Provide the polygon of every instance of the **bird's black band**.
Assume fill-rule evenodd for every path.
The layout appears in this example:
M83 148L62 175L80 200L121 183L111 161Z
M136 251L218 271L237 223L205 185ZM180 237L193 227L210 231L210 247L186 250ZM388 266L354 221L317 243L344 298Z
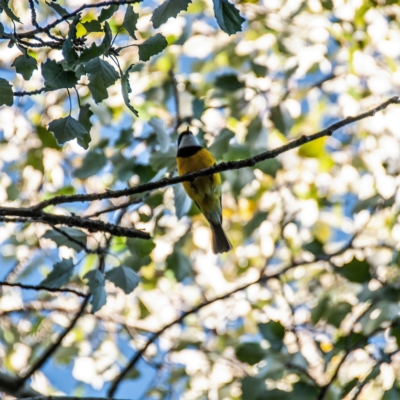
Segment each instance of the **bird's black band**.
M177 157L181 157L184 158L189 157L195 154L203 148L200 146L188 146L190 147L185 147L178 149L177 156Z

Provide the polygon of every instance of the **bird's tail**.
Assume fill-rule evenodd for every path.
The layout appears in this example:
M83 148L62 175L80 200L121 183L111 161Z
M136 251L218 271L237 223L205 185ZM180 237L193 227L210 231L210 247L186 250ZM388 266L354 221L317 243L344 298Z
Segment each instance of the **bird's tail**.
M214 254L223 253L228 251L232 249L232 246L223 229L221 224L217 224L210 222L212 233L213 238L212 243L212 249Z

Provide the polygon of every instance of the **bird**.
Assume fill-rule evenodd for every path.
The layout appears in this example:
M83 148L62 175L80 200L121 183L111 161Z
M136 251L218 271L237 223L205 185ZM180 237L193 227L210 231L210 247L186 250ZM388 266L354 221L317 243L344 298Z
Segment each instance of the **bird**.
M199 177L191 181L187 181L182 183L187 194L195 203L210 225L212 233L212 250L214 254L227 252L233 248L222 227L221 181L220 173L215 173L210 175ZM213 166L216 162L212 154L205 148L200 145L198 140L188 128L179 135L178 141L177 158L178 174L182 175L193 172Z

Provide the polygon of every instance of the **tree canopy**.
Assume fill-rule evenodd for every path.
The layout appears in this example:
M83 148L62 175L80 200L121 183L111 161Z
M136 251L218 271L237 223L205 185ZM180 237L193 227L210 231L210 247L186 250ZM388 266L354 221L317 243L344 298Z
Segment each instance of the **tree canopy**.
M348 400L400 399L400 216L400 123L400 6L397 1L285 0L144 0L86 1L0 0L0 263L0 389L6 396L25 397L64 396L143 399ZM211 253L210 230L202 214L184 192L181 182L221 172L224 226L234 250L217 257ZM188 126L219 161L212 168L179 177L176 170L177 137Z

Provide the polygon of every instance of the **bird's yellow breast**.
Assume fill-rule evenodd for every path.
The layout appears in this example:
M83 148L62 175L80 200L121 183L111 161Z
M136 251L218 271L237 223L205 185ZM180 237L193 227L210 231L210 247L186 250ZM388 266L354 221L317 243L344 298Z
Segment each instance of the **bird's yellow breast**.
M213 219L212 214L216 212L221 214L220 195L221 197L221 179L219 174L215 172L215 174L203 177L199 177L192 182L183 182L183 185L189 197L193 199L207 219ZM177 157L178 173L181 175L210 167L215 164L215 160L211 153L207 150L202 148L194 154L188 157Z

